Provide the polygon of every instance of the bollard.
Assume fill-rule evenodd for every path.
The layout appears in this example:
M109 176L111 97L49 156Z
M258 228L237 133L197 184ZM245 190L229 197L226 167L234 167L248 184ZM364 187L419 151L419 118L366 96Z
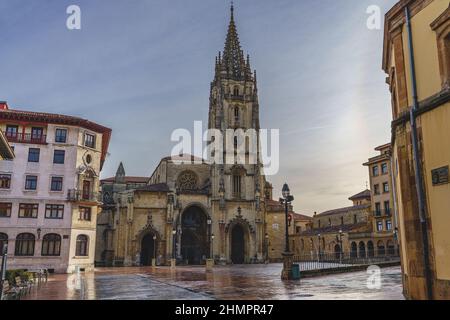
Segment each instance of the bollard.
M207 271L211 271L213 269L214 265L214 259L207 259L206 262L206 269Z

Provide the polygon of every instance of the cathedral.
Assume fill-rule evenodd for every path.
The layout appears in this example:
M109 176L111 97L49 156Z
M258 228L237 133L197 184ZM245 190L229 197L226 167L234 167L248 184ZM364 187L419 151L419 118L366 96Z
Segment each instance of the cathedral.
M263 263L267 256L266 203L272 200L272 188L265 178L259 156L255 164L223 164L213 163L187 155L182 154L178 157L164 157L150 177L126 177L124 166L121 162L115 177L102 180L103 207L97 221L96 262L97 266L114 266L167 265L174 261L178 264L197 265L204 264L208 258L222 264ZM216 57L214 78L211 84L208 128L223 131L230 129L253 129L259 133L259 109L256 72L252 72L249 55L245 57L240 45L232 7L224 51Z

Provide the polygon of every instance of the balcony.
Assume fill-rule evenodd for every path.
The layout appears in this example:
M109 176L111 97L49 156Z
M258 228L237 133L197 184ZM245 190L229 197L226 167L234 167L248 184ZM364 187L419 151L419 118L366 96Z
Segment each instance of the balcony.
M372 211L373 216L377 218L382 217L390 217L392 214L392 210L374 210L376 211Z
M47 144L46 141L46 135L42 134L43 135L38 135L30 133L19 133L3 132L6 137L9 143L19 143L40 144Z
M101 194L100 192L86 192L85 190L69 189L67 195L67 200L73 202L78 202L92 204L98 204L102 203L102 199Z

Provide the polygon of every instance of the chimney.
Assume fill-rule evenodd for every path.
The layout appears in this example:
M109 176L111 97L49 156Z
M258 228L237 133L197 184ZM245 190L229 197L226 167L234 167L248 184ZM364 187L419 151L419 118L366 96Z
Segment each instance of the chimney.
M0 110L7 110L9 109L6 101L0 101Z

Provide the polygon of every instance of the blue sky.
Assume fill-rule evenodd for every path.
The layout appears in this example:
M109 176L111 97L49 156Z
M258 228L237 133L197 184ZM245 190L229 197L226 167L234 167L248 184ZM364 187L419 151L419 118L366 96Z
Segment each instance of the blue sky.
M207 121L210 83L213 77L215 55L223 48L229 17L229 0L39 0L0 0L0 100L7 100L11 108L59 113L84 117L112 128L113 135L102 177L114 175L120 161L124 162L127 175L150 175L162 156L169 155L174 143L170 142L170 135L175 128L192 129L194 120ZM250 54L252 67L257 70L259 90L261 126L265 128L280 128L281 167L278 176L269 177L277 192L286 180L296 198L295 210L307 214L349 205L348 197L364 189L369 171L361 164L376 153L372 148L390 141L390 97L381 66L383 31L366 28L368 5L380 5L383 16L396 0L235 0L235 18L243 50ZM66 8L73 4L79 5L82 13L82 30L69 31L66 27Z

